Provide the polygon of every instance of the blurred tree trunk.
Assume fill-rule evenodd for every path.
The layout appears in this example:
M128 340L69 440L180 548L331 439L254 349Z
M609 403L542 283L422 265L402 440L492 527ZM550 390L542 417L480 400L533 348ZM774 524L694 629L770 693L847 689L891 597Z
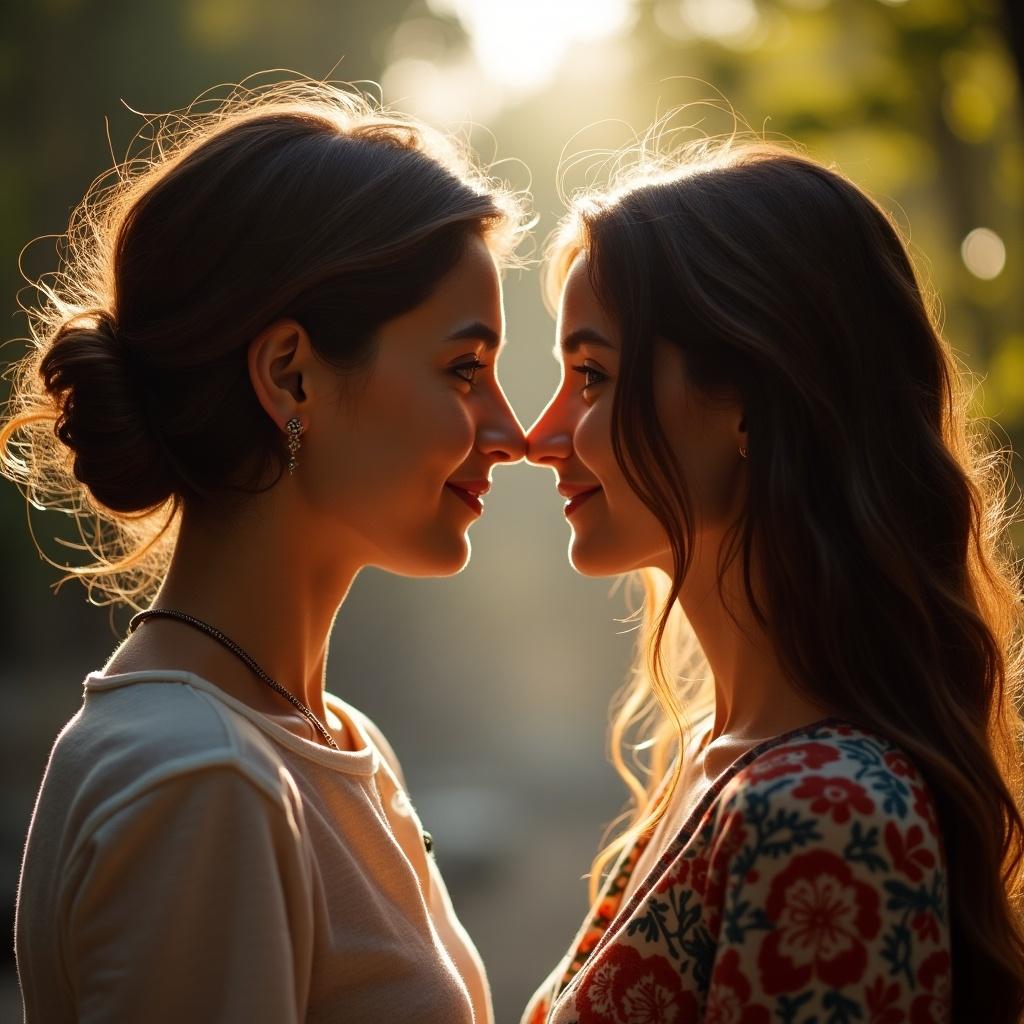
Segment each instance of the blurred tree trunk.
M1003 21L1005 25L1007 34L1007 46L1014 60L1022 92L1024 92L1024 4L1019 0L1002 0Z

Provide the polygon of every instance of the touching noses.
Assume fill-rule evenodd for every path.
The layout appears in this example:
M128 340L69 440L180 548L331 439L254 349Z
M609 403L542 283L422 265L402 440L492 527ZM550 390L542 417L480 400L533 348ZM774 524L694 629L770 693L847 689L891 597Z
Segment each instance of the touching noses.
M529 462L542 466L550 466L571 456L573 449L571 426L559 414L557 395L555 396L526 434L526 457Z
M526 453L526 439L521 425L503 393L490 408L490 413L480 425L477 432L477 443L479 450L491 457L494 462L519 462Z

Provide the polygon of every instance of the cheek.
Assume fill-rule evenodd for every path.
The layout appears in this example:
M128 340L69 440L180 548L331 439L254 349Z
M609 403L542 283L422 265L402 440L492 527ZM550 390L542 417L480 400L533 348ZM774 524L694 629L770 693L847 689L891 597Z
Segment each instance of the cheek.
M444 482L466 458L474 442L474 426L463 396L455 389L433 379L429 374L404 376L393 372L385 389L373 387L361 397L348 428L348 442L339 453L338 474L348 488L359 492L361 505L400 492L407 496L413 491L439 493Z
M397 468L395 484L399 489L436 492L466 459L472 449L475 435L472 421L458 395L453 393L427 402L421 395L418 402L393 407L392 420L398 420L389 436L387 447L392 465Z
M631 529L648 531L650 513L631 487L616 458L612 444L611 425L611 412L612 404L609 396L607 401L600 402L591 407L580 421L574 440L576 455L599 481L605 492L605 502L617 520L631 524Z
M420 404L418 416L408 418L407 441L410 451L419 451L425 468L438 467L446 477L469 456L475 442L476 430L473 416L465 398L453 389L443 389Z
M589 407L578 420L573 433L573 447L577 456L600 480L603 486L608 487L614 478L621 477L621 473L615 459L611 439L611 400Z
M599 575L627 570L646 563L645 557L665 546L664 532L657 520L631 487L615 457L611 439L611 400L592 406L579 422L574 439L575 454L599 482L605 493L598 499L602 504L591 506L589 512L581 510L575 523L572 557L578 570Z

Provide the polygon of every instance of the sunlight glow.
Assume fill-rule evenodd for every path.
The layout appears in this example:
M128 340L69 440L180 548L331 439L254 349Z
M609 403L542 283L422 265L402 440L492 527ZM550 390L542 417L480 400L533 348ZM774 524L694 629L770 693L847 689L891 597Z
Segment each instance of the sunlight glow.
M394 103L415 114L446 123L471 120L486 121L500 109L502 102L501 90L481 74L475 60L471 57L464 60L445 64L405 56L397 60L387 68L382 77L383 94L389 103Z
M484 73L502 86L525 92L537 91L551 80L568 52L575 44L602 39L628 29L633 20L635 0L520 0L515 4L494 0L428 0L429 5L436 14L458 18L469 37L472 49Z

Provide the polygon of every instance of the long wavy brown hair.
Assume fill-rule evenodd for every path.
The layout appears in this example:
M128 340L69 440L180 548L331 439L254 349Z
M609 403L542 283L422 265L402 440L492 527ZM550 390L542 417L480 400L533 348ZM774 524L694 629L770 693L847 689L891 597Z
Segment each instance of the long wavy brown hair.
M316 355L338 370L339 396L373 363L377 328L423 301L460 256L470 235L482 237L503 266L516 262L515 250L527 227L522 196L486 172L464 141L381 104L355 87L303 78L260 83L256 75L221 98L207 94L185 109L147 120L125 159L92 183L58 242L58 269L32 282L35 301L24 306L29 322L28 352L5 370L13 385L0 427L0 472L20 486L32 507L60 510L71 516L94 563L72 568L56 585L77 577L95 604L146 604L166 572L185 507L216 515L233 514L281 476L287 456L285 437L259 405L249 379L245 353L252 338L276 318L294 318L306 328Z
M578 195L549 245L545 284L549 304L554 306L575 255L585 252L594 289L622 332L621 362L613 400L612 440L621 470L666 531L674 556L673 577L646 571L637 664L616 710L611 733L613 759L634 797L628 828L596 858L590 893L616 853L660 819L685 764L679 752L710 697L707 668L677 604L694 541L686 483L666 473L672 449L653 412L653 340L660 335L683 351L689 386L706 395L739 395L749 436L748 499L720 552L720 572L741 558L746 598L797 689L807 698L888 739L911 755L934 793L948 865L955 1021L1017 1022L1024 1006L1024 936L1020 918L1024 825L1021 814L1021 574L1009 540L1009 457L969 415L973 377L950 352L895 221L848 178L786 146L733 137L634 160L608 188ZM645 737L648 761L627 763L627 736Z

